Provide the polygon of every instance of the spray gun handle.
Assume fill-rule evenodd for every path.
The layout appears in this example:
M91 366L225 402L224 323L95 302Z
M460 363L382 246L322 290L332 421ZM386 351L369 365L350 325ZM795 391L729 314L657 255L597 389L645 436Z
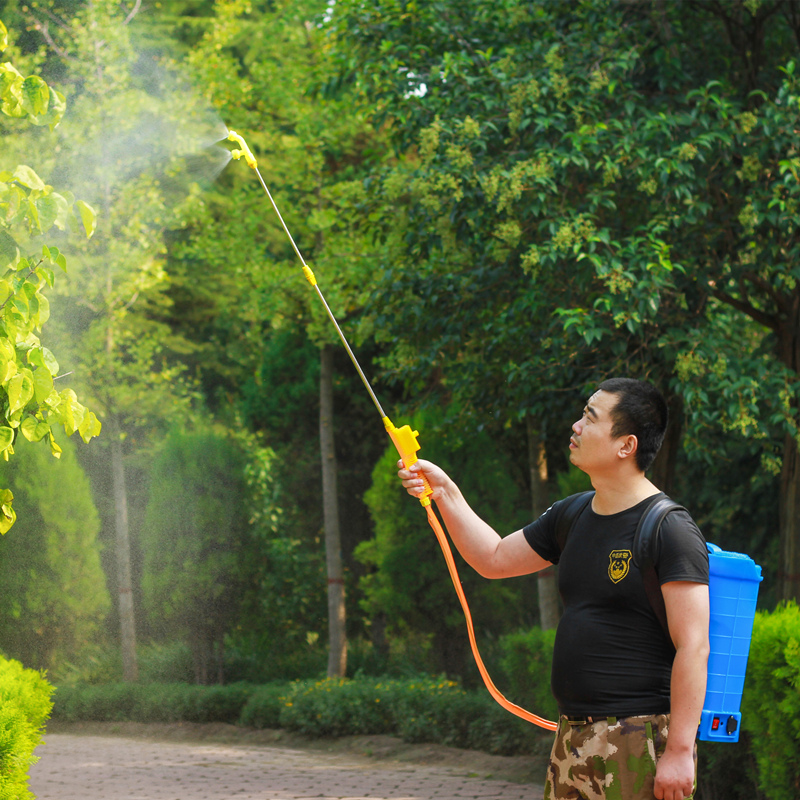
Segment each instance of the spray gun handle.
M416 453L420 448L418 440L419 433L411 429L409 425L405 425L397 429L387 416L382 419L387 432L392 440L406 468L408 468L418 461ZM424 489L419 498L420 502L423 506L428 506L432 503L430 498L433 492L424 473L419 473L423 481Z

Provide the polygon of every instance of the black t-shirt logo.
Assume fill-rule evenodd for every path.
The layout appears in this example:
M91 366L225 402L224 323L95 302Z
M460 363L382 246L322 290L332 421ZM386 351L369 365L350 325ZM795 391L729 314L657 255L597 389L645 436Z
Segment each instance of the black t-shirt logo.
M632 555L631 550L615 550L610 553L610 560L608 572L610 578L613 583L618 583L626 577L629 571L629 565Z

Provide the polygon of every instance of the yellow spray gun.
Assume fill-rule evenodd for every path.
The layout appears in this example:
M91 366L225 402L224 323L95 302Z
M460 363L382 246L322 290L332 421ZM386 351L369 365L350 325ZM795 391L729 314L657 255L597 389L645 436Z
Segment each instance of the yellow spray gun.
M380 415L385 426L407 469L418 460L416 453L420 448L418 441L419 434L407 425L397 428L384 412L369 382L366 377L318 285L314 273L306 263L295 242L258 168L256 160L243 138L234 131L229 131L227 139L238 143L241 149L232 150L231 154L234 159L244 158L246 162L255 172L275 211L282 226L290 241L292 246L302 265L307 280L315 290L338 334L350 358ZM425 507L430 505L431 489L424 476L425 488L419 500Z
M319 287L314 273L306 263L291 234L259 170L255 158L241 135L231 130L226 138L238 144L239 148L231 151L232 158L238 160L243 158L256 174L292 246L302 265L303 271L310 285L314 288L350 358L380 415L385 428L396 448L404 465L408 468L418 461L417 452L420 448L418 440L419 434L407 425L397 428L386 415ZM431 506L432 490L425 476L421 474L425 486L419 500L426 509L429 521L435 533L445 558L452 580L465 615L471 647L477 665L489 692L497 702L512 713L526 720L549 730L556 730L556 723L543 719L508 701L495 687L478 651L471 615L447 538Z

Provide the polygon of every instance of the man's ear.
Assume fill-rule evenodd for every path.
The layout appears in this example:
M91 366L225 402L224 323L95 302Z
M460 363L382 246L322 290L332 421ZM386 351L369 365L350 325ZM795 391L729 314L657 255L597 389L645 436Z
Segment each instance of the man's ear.
M618 457L623 458L634 456L638 448L638 439L635 435L631 434L622 438L622 441L618 451Z

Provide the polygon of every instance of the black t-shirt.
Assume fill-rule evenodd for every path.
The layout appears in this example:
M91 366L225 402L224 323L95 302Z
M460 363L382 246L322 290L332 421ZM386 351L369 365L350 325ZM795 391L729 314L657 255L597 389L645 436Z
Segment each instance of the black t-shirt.
M614 515L597 515L589 503L572 526L562 553L559 548L555 523L559 502L522 530L529 544L545 560L559 564L558 586L565 609L556 634L551 684L560 712L569 715L604 715L625 716L668 712L670 708L670 676L675 650L652 609L645 590L641 572L632 562L633 539L639 520L651 497L633 507ZM708 584L708 557L703 536L687 512L674 511L663 520L660 531L660 545L655 564L660 583L684 581Z

